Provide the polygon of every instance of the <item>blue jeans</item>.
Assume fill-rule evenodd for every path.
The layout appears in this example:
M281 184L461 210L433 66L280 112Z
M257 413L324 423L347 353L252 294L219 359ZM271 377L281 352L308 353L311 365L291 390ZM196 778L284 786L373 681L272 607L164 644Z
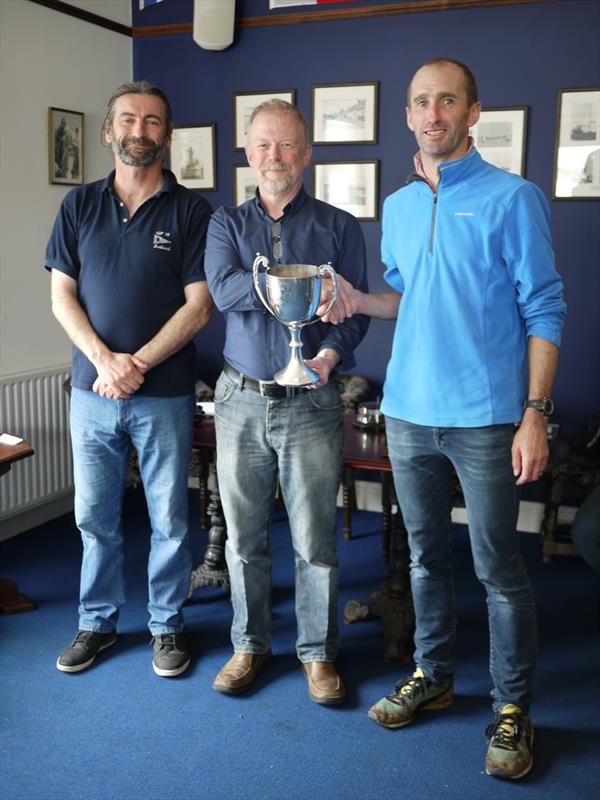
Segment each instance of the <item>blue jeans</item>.
M398 500L408 532L411 558L411 585L416 615L415 662L434 682L451 681L455 670L455 643L456 623L452 566L451 483L453 466L458 476L466 503L470 541L476 575L486 589L490 637L490 669L494 710L507 703L515 703L525 710L531 702L530 686L537 652L537 627L534 598L520 551L516 526L518 514L519 494L511 468L511 447L515 429L512 424L472 428L435 428L419 426L388 417L386 421L387 440Z
M187 487L188 465L191 448L194 407L194 396L162 397L135 396L121 400L108 400L90 391L72 389L70 415L75 485L75 516L83 541L79 615L79 629L110 633L116 628L120 608L125 602L123 551L122 503L126 482L130 445L136 449L152 529L150 554L148 562L149 626L152 635L181 632L183 625L182 606L188 593L191 570L191 553L188 532L188 504Z
M288 515L295 558L295 606L298 631L296 650L301 661L335 660L339 644L337 620L338 564L336 549L336 498L341 476L343 426L338 387L334 381L321 389L304 391L293 398L269 399L240 386L223 373L217 383L215 395L215 421L217 444L217 476L227 529L226 556L230 574L232 602L234 613L231 635L235 652L263 653L269 649L271 638L271 557L268 535L278 478Z

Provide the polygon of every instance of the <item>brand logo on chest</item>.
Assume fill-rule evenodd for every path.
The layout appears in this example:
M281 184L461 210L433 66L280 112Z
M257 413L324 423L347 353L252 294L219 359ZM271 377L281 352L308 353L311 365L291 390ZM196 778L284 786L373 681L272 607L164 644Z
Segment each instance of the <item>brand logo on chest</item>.
M153 236L153 249L159 249L164 250L170 252L172 247L172 243L170 239L171 233L163 231L156 231Z

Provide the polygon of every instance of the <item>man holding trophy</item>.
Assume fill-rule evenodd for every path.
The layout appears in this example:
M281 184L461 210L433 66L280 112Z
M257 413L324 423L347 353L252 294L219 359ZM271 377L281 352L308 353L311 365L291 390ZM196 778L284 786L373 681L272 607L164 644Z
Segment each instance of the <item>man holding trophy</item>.
M338 651L337 605L336 502L342 463L343 410L336 381L329 379L335 367L352 368L354 350L367 332L368 317L358 315L336 326L320 321L310 325L319 300L322 273L332 270L367 292L364 243L359 223L350 214L308 196L303 187L303 174L312 154L306 119L296 107L278 99L258 105L251 117L245 155L258 180L257 195L237 208L220 208L209 225L205 262L209 290L226 321L225 363L215 391L215 423L217 442L217 475L228 532L226 551L234 615L231 633L234 654L217 675L212 688L226 694L239 694L249 689L271 656L271 563L268 533L278 480L289 518L295 557L295 598L298 633L296 648L313 702L330 705L344 701L346 689L333 663ZM299 327L307 359L302 360ZM259 269L269 265L265 282Z

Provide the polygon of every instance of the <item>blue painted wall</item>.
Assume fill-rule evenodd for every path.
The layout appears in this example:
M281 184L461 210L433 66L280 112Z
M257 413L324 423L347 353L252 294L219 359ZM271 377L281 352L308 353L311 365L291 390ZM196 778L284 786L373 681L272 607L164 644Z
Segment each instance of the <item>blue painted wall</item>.
M442 55L462 60L472 68L478 80L481 100L487 106L529 106L526 176L551 196L558 89L600 85L600 4L595 0L561 0L551 3L423 13L324 23L320 22L237 30L234 45L222 52L206 52L193 43L190 35L134 38L134 79L148 79L161 85L172 101L176 124L217 123L218 190L204 194L213 207L233 204L233 165L244 163L243 153L234 151L232 96L235 92L296 89L297 103L311 122L311 85L317 83L380 81L378 144L315 146L313 160L379 159L380 163L380 202L400 185L412 167L415 142L404 121L405 87L413 71L426 59ZM559 420L564 431L579 432L591 413L600 413L600 201L563 201L551 201L552 227L558 266L564 280L569 310L555 392ZM383 381L392 338L392 324L374 321L366 338L357 351L357 373L365 375L377 388ZM213 384L222 362L223 321L218 313L198 339L200 372L206 381ZM133 0L133 28L192 20L192 0L168 0L141 13ZM363 222L369 260L369 277L372 290L384 289L379 251L380 222ZM237 16L267 16L268 0L237 0ZM307 169L306 186L312 191L312 172Z

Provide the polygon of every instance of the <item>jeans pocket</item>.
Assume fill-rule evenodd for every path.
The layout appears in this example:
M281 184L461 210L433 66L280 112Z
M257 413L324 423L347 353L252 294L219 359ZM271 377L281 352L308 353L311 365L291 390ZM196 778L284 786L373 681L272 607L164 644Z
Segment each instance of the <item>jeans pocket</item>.
M307 391L308 396L311 403L316 409L323 411L329 411L338 410L342 411L343 407L340 397L340 391L336 380L330 380L332 381L319 389Z
M215 388L214 402L217 404L225 403L230 400L237 387L235 383L230 380L223 374L221 374L218 379Z

